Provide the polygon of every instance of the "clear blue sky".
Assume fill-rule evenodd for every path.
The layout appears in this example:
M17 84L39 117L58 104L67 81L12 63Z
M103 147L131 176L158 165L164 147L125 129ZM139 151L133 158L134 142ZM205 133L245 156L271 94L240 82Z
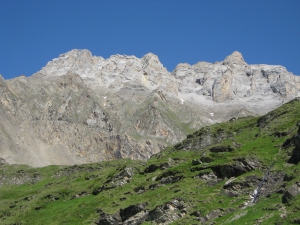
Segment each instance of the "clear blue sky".
M134 55L140 57L149 52L156 54L167 69L171 72L178 63L185 62L192 64L202 61L212 62L221 61L235 50L240 51L243 55L246 62L250 64L263 64L282 65L295 74L300 76L300 0L202 0L101 0L0 0L0 74L7 79L25 74L29 76L41 69L47 62L72 49L88 49L95 55L107 58L111 55L116 54Z

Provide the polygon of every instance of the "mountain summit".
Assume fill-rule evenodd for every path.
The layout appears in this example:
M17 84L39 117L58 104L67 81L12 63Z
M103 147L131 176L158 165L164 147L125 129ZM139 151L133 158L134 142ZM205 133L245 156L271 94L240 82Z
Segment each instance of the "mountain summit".
M106 59L92 55L91 51L74 49L47 63L45 67L30 77L22 76L6 81L0 77L0 157L10 163L21 163L36 166L43 166L51 164L76 164L122 158L146 159L166 146L181 141L190 133L203 126L228 120L233 117L265 114L297 96L300 89L300 79L281 66L261 65L247 65L240 52L234 52L222 62L213 63L201 62L194 65L179 64L172 73L168 71L154 54L150 53L140 58L134 56L114 55Z
M236 51L234 51L231 55L227 56L224 61L224 65L236 64L237 65L247 65L243 58L242 54L240 52Z

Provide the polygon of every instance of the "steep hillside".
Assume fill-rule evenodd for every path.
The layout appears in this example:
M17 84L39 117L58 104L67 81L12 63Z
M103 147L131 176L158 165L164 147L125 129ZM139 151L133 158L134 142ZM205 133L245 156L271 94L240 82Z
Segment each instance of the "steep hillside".
M145 161L122 159L89 164L70 166L49 166L41 168L33 168L22 165L8 165L2 159L0 169L0 224L143 224L300 224L300 128L300 100L296 99L261 117L232 118L229 122L207 126L187 136L187 138L173 147L169 147Z
M52 60L42 69L30 77L21 76L7 81L0 77L0 156L10 163L27 164L36 167L50 165L71 165L123 158L138 159L147 159L169 145L173 145L181 141L190 133L206 125L227 121L232 117L265 114L297 96L300 86L299 77L289 73L283 66L259 65L248 65L239 52L234 52L223 61L214 63L200 62L194 65L179 64L172 73L166 70L156 55L150 53L140 58L134 56L116 55L106 59L92 55L88 50L78 50L74 49Z

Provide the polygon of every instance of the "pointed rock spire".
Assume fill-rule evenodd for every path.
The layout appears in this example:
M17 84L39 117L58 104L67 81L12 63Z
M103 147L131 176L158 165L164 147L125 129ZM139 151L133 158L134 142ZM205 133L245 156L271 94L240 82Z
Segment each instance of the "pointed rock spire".
M148 67L146 66L151 66L157 68L163 68L163 66L158 57L158 56L152 53L149 53L145 55L141 58L143 64L143 68Z
M224 65L230 65L234 64L239 65L246 65L247 63L245 62L241 53L237 51L234 51L231 55L227 56L223 62Z

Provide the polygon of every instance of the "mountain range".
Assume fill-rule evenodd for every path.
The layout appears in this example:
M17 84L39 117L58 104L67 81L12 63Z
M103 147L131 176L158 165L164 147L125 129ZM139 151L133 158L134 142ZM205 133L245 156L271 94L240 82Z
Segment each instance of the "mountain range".
M194 65L181 63L171 72L167 71L156 55L150 53L140 58L134 56L114 55L107 59L92 55L89 50L75 50L63 54L47 63L41 70L29 77L22 76L7 80L0 76L0 158L10 164L25 164L37 167L49 165L68 165L89 163L124 158L145 160L168 146L180 142L189 134L207 125L224 122L233 118L262 115L297 97L300 90L300 78L287 71L283 66L263 65L247 65L240 52L234 52L222 61L213 63L199 62Z

